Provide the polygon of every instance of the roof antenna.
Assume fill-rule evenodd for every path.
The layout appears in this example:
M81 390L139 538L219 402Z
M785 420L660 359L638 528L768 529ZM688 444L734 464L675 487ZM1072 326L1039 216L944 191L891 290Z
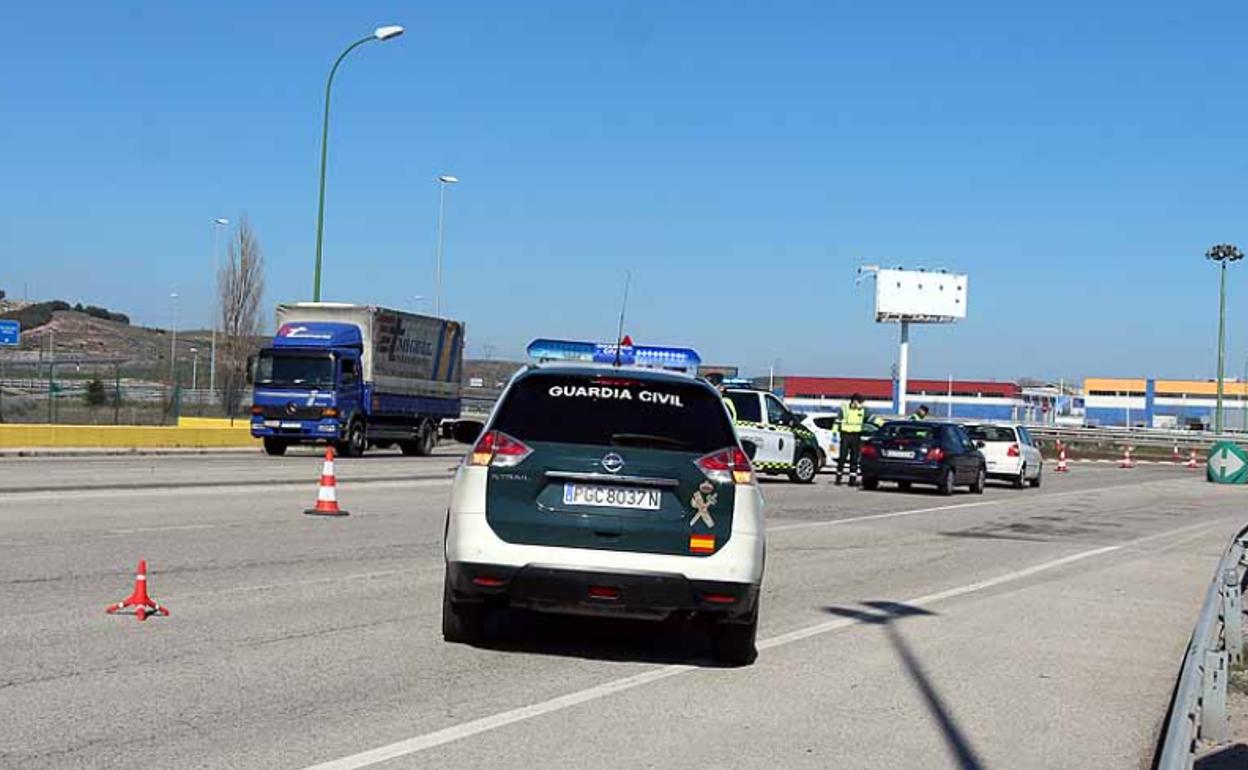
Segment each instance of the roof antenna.
M626 279L618 324L614 366L618 368L621 364L622 347L624 339L624 327L625 313L627 305L631 280L631 271L626 271Z

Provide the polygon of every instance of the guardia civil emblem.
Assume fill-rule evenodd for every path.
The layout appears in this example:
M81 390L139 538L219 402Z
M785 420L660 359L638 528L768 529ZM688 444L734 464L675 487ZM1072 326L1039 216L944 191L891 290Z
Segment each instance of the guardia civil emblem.
M708 481L703 481L693 495L690 502L696 512L690 521L691 528L700 520L709 528L714 528L714 521L710 513L710 508L717 503L717 495L714 491L714 486Z

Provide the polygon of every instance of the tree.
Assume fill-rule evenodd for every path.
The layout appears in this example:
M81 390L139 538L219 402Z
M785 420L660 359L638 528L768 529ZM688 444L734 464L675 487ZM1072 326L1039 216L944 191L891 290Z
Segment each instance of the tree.
M218 289L222 336L218 345L217 367L225 413L230 416L237 412L246 388L246 370L249 356L254 353L260 329L260 308L265 288L263 256L259 242L246 215L243 215L228 246L227 261L218 274Z
M108 401L106 389L102 381L97 376L88 382L85 393L85 401L88 407L96 407L105 405Z

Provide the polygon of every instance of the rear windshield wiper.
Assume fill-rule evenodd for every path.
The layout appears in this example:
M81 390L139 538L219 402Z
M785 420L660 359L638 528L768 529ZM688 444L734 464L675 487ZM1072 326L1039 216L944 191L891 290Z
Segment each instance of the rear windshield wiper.
M636 433L616 433L611 436L612 443L616 445L629 446L654 446L678 449L687 449L691 447L688 442L666 436Z

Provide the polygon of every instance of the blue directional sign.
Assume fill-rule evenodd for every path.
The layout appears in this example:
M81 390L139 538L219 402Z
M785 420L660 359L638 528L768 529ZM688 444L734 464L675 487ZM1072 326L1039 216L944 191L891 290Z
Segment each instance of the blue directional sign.
M0 320L0 346L9 347L18 347L20 340L20 322L15 320Z

